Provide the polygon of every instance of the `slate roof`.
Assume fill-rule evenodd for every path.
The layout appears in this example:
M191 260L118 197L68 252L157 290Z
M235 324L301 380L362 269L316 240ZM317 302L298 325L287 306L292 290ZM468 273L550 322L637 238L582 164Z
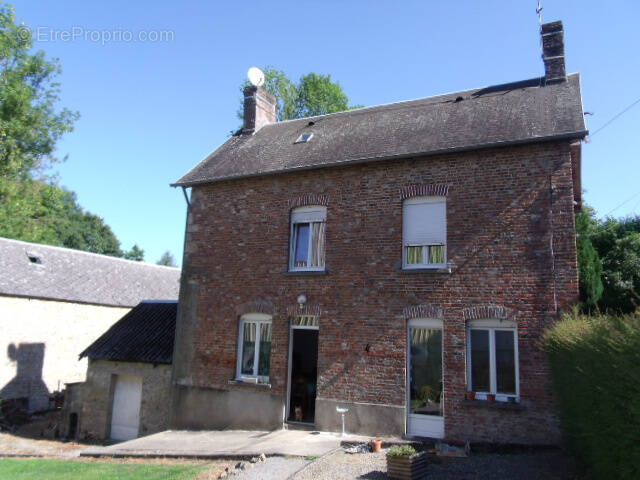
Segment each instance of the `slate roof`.
M177 310L178 302L161 302L147 301L139 304L130 311L80 354L79 358L87 357L93 360L101 359L105 360L171 364L172 360L174 341Z
M177 300L179 291L180 269L133 261L75 250L0 238L0 295L47 299L112 306L131 307L137 305L140 301L149 299L166 300ZM30 257L39 259L40 263L32 263Z
M178 186L189 186L229 179L324 167L344 164L469 150L473 149L565 138L583 138L586 134L578 74L571 74L566 82L545 85L542 78L426 98L283 122L266 125L253 135L239 134L233 136L173 185ZM294 143L301 133L312 132L314 137L307 143Z

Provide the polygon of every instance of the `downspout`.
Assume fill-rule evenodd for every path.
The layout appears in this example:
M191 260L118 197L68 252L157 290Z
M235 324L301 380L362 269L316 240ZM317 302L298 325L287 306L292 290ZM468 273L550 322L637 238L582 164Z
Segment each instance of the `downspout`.
M190 207L190 201L188 195L186 191L187 187L183 186L180 188L182 188L183 194L188 207Z

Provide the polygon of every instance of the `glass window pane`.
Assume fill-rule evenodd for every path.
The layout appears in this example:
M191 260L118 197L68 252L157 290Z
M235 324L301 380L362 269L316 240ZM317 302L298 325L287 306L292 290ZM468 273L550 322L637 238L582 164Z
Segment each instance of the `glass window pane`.
M271 341L271 323L262 323L260 326L260 343L259 352L258 375L263 376L268 376L270 367Z
M423 246L407 246L406 248L407 264L423 264L422 256Z
M429 263L434 264L441 264L445 262L444 255L445 249L444 245L435 245L429 247Z
M495 348L497 384L497 393L512 394L516 394L515 364L514 331L501 331L495 330Z
M243 330L241 373L244 374L253 375L256 333L256 323L246 322L245 321Z
M294 266L299 267L307 266L308 254L309 241L310 227L310 223L302 223L298 224L295 224L295 237L296 245L295 243Z
M410 410L413 414L436 415L442 415L441 403L442 387L442 333L441 329L417 328L410 328L411 339L410 352Z
M482 392L490 392L490 365L489 342L489 331L485 330L472 330L470 331L471 339L471 383L473 391Z

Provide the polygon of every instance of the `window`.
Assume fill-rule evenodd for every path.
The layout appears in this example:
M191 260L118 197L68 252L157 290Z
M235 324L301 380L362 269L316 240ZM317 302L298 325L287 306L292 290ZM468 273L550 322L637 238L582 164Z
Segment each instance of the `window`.
M256 383L267 383L269 378L271 347L271 318L269 315L256 313L243 315L240 320L239 331L238 349L237 370L237 380L252 381Z
M289 269L293 271L300 270L312 271L315 270L324 270L325 266L325 238L326 208L319 206L314 206L310 207L301 207L292 211L291 220L291 241L290 262Z
M305 143L310 141L313 136L313 133L302 133L294 143Z
M403 268L442 268L446 266L446 202L445 197L416 197L405 200L403 207Z
M470 322L467 337L467 351L469 388L476 392L476 398L485 399L488 392L496 395L496 400L505 401L510 397L518 397L519 393L517 336L517 330L514 322L494 320L480 320Z

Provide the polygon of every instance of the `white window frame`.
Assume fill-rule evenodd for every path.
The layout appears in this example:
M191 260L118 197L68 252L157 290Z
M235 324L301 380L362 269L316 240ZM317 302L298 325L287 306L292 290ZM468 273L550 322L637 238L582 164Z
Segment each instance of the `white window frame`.
M295 208L291 211L290 228L290 239L289 268L290 271L324 271L326 263L326 217L327 211L325 206L307 206ZM318 217L322 217L322 220L325 224L325 229L324 233L325 237L325 251L322 266L311 266L312 247L313 239L313 230L311 226L314 223L319 223L305 220L300 220L298 217L317 212L318 212ZM296 244L297 242L295 224L309 223L309 234L307 250L307 266L295 266Z
M492 319L484 319L470 321L467 326L467 339L466 343L467 359L467 384L469 390L474 390L472 379L471 333L471 330L481 330L488 331L489 345L490 392L476 391L475 399L486 400L488 394L495 394L496 401L506 402L510 398L514 398L518 401L520 397L519 384L519 368L518 335L517 324L512 321ZM515 394L498 393L497 388L495 348L495 331L505 331L512 332L514 336Z
M237 351L236 378L237 381L247 381L253 383L268 383L269 376L258 375L261 331L263 325L267 324L272 325L272 319L271 315L260 313L249 313L241 316L239 323ZM256 323L256 340L254 346L254 359L253 374L242 373L242 366L244 338L244 327L246 323ZM271 332L273 339L273 329ZM270 369L270 361L269 363L269 371Z
M412 197L403 201L403 230L402 257L403 269L439 269L446 268L447 264L447 213L446 197L440 196L422 196L420 197ZM406 206L418 204L430 204L433 203L443 203L445 212L444 221L444 234L445 242L436 244L420 245L413 244L406 239ZM444 262L440 263L424 263L425 261L428 262L428 248L431 246L444 246ZM411 264L407 263L407 247L415 247L421 245L423 262L419 264Z

